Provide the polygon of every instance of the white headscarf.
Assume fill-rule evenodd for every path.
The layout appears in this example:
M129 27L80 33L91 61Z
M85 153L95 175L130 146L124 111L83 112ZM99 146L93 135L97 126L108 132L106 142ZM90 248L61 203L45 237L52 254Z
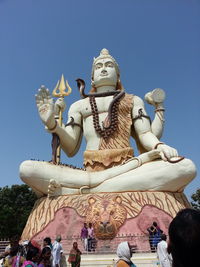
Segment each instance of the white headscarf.
M123 242L118 245L117 251L117 255L119 258L118 262L121 259L126 261L127 262L131 262L130 258L131 258L132 255L131 254L129 245L127 241Z

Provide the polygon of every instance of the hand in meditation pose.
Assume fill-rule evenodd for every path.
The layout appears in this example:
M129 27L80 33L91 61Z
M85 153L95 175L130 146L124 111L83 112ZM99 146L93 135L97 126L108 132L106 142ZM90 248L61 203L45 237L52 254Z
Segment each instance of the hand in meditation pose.
M163 108L157 104L155 118L152 124L146 113L143 100L135 95L126 94L120 81L120 74L118 65L114 58L109 54L108 50L103 49L98 57L94 59L92 70L92 88L89 95L85 95L84 90L84 84L82 80L78 80L80 90L84 98L72 104L68 112L69 123L60 125L55 118L55 105L48 90L44 87L41 88L36 96L36 101L40 118L50 133L54 133L59 137L61 147L68 157L72 157L78 152L83 134L86 140L86 150L84 153L84 164L85 170L76 169L66 166L53 164L48 162L44 162L27 160L20 165L20 177L26 183L36 192L38 196L48 195L58 195L103 192L146 191L162 191L181 192L188 183L195 177L196 171L195 166L191 160L187 159L179 161L177 150L159 141L159 139L162 134L163 126L162 116L163 112ZM131 136L135 139L141 154L135 158L130 142Z

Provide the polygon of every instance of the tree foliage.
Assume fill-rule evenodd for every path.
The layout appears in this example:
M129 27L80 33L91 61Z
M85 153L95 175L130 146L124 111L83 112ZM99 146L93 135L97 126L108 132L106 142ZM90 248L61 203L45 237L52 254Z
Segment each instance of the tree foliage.
M194 194L193 193L191 197L193 201L192 200L191 204L194 209L200 210L200 188L198 189L197 190Z
M34 192L26 185L22 184L23 185L13 185L10 187L7 186L2 188L0 186L0 238L9 238L15 235L21 236L22 232L27 220L30 213L37 198Z

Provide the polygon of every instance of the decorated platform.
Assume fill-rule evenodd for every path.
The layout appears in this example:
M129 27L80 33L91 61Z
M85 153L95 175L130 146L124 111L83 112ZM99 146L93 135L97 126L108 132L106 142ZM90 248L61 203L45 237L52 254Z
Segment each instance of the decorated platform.
M186 207L189 207L189 203L183 193L159 192L127 192L123 193L106 193L79 195L73 195L53 197L45 197L38 199L30 215L22 235L23 240L33 239L40 240L49 235L54 241L56 235L61 235L64 240L74 236L80 237L80 233L84 222L92 222L94 229L96 240L111 240L116 246L115 237L122 235L147 235L147 228L151 225L153 221L156 221L162 230L167 233L169 224L178 211ZM134 242L138 250L148 251L149 247L147 240L138 239ZM67 250L68 245L65 245Z

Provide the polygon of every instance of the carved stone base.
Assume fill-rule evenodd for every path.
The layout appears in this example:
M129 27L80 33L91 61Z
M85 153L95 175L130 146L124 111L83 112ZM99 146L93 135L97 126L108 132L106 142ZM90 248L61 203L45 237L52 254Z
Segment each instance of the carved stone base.
M156 221L162 230L167 234L169 224L178 211L190 205L183 193L157 192L126 192L124 193L105 193L81 195L72 195L53 197L49 198L45 197L37 200L28 220L22 235L22 240L29 240L34 238L39 241L48 236L54 240L56 235L60 234L64 240L69 240L69 237L76 236L77 240L80 236L80 232L84 222L92 222L94 229L96 238L101 244L101 240L116 244L124 240L119 236L137 236L146 235L146 239L134 241L138 249L145 250L149 246L148 241L147 228L151 225L153 221Z

